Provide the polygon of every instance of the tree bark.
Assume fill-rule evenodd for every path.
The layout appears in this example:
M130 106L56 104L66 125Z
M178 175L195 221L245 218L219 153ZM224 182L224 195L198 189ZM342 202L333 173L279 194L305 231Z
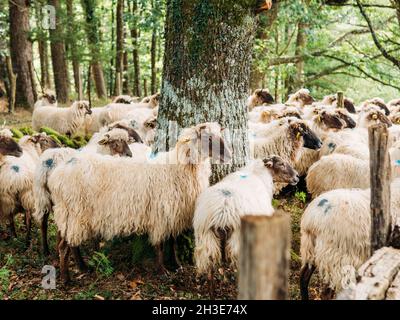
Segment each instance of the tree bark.
M66 53L65 44L63 40L64 36L63 23L60 13L61 7L59 0L49 0L48 3L55 7L56 13L56 29L50 29L51 53L52 62L53 68L53 73L56 93L57 95L57 100L62 103L67 103L69 94L68 67L66 59Z
M76 37L72 36L71 35L69 43L71 54L73 69L75 91L78 96L78 99L81 100L83 99L83 90L81 70L79 58L77 51ZM72 35L76 34L76 28L74 20L74 15L73 0L67 0L66 3L67 9L67 13L69 18L68 23L68 32Z
M157 90L157 75L156 64L157 44L157 27L155 23L153 22L152 34L151 47L151 94L155 94ZM153 10L154 8L154 0L151 0L151 6Z
M122 76L124 65L123 61L124 57L124 41L123 37L124 33L123 16L124 4L124 0L118 0L116 10L116 21L117 25L116 30L116 78L114 91L114 95L117 96L122 94Z
M129 63L128 51L124 51L123 62L123 93L126 94L131 95L132 93L130 85Z
M138 9L137 0L133 0L133 3L131 11L133 19L131 26L131 34L133 45L133 49L132 56L133 54L134 74L134 81L133 94L140 97L142 93L141 90L140 75L140 71L139 50L138 52L139 44L139 33L137 27L136 19L138 15Z
M95 9L97 5L97 0L81 0L82 6L85 12L86 16L86 31L89 45L91 53L91 65L96 91L98 98L103 98L107 97L107 93L106 88L99 50L99 41L98 20L95 14Z
M245 165L248 154L248 150L246 104L252 56L252 49L256 23L254 11L258 2L254 0L245 0L239 1L232 6L226 2L214 0L205 1L197 0L187 2L183 0L168 0L167 5L164 63L162 90L155 146L156 151L167 150L175 144L174 129L170 127L171 122L176 124L180 129L204 122L215 121L225 128L226 137L233 155L232 164L228 165L213 165L213 181L217 181L231 171Z
M41 0L35 3L35 7L37 20L37 25L39 29L38 45L40 64L40 85L42 89L47 88L51 88L51 82L49 72L50 67L49 66L48 43L48 34L47 30L43 29L41 24L43 19L42 7L45 3L45 1Z
M299 22L298 23L298 29L296 42L296 46L295 55L298 56L303 56L304 52L306 46L307 40L306 34L307 24L301 21ZM305 65L303 57L300 57L296 63L296 74L294 82L295 86L295 90L297 90L303 87L304 83L304 65Z
M10 49L13 67L14 71L17 75L18 79L17 83L16 102L17 105L25 108L32 108L35 101L34 97L35 93L33 92L34 86L32 83L32 77L30 73L30 64L32 61L32 44L28 37L28 34L30 30L29 23L29 2L22 0L9 0L9 9L10 31Z

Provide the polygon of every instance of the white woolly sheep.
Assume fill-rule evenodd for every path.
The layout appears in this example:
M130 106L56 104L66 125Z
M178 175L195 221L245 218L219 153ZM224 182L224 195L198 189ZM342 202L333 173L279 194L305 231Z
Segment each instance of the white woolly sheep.
M385 124L389 127L393 125L389 118L385 115L384 111L375 105L369 105L371 106L365 108L360 112L358 121L357 122L357 127L360 127L367 128L372 125L381 123Z
M198 273L210 272L215 265L229 261L235 264L239 253L240 221L241 217L248 214L263 215L271 215L275 212L272 203L274 183L288 183L295 185L299 180L295 170L279 156L271 156L263 160L259 159L251 161L246 167L225 177L222 181L204 190L197 199L193 222L195 238L195 260Z
M338 99L337 98L337 94L332 94L334 95L325 96L323 100L317 104L328 106L330 106L334 108L337 108ZM355 106L353 100L347 97L344 97L344 108L350 113L355 114L356 112Z
M33 136L25 136L21 138L19 144L23 152L22 157L8 157L0 168L0 220L6 220L9 222L10 232L12 237L16 236L14 221L14 215L17 214L19 209L25 210L25 220L27 229L26 240L27 245L29 245L31 224L31 215L34 210L33 183L35 169L38 162L40 154L47 149L59 147L57 143L50 137L44 134L38 134Z
M313 272L317 269L324 286L323 298L332 298L335 290L341 290L344 284L351 280L355 281L355 274L350 272L357 269L370 257L370 236L371 232L370 203L370 190L352 189L338 189L322 194L308 205L302 217L301 224L301 250L302 265L300 285L302 298L308 300L308 285ZM400 209L400 179L395 179L391 185L391 206L392 218L396 217L397 213Z
M379 98L372 98L374 99L365 100L367 101L363 102L361 106L362 110L365 109L367 109L372 106L376 106L377 107L387 116L390 114L390 110L389 109L385 103L383 99Z
M131 159L109 157L92 154L82 154L72 158L64 164L58 166L48 180L48 185L54 204L54 217L62 239L59 247L61 275L64 281L69 281L68 262L70 249L78 246L95 235L107 240L119 235L129 235L133 233L148 233L150 242L157 248L158 266L160 270L164 270L161 243L170 236L176 236L192 225L195 202L198 196L208 185L211 172L209 156L224 161L229 154L224 146L219 125L207 123L183 130L175 147L164 156L174 160L174 164L136 164ZM156 186L162 186L162 190L154 195ZM126 185L136 186L139 188L127 190ZM216 143L223 148L215 152ZM91 189L90 193L82 191Z
M304 88L299 90L295 93L289 96L289 98L286 103L286 104L291 105L302 108L308 105L311 105L315 100L311 95L309 90Z
M75 101L70 107L66 108L42 107L34 109L32 117L32 126L34 130L38 131L42 127L49 127L53 129L62 134L72 135L83 125L86 114L91 114L91 109L87 101Z

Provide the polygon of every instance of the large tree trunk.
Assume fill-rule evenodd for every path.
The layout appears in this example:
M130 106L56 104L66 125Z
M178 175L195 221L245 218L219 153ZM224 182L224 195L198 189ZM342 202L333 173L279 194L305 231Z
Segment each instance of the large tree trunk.
M10 49L13 67L14 71L17 75L17 84L16 105L26 108L30 108L34 106L35 86L32 82L31 68L30 65L32 61L32 44L28 38L30 29L29 24L29 2L22 0L9 0L10 37Z
M123 64L124 54L124 44L123 46L124 40L123 38L124 34L123 14L124 6L124 0L118 0L116 10L116 18L117 22L116 33L117 37L116 38L116 78L114 91L114 95L122 95L122 77L124 62Z
M68 67L66 59L66 55L65 44L63 40L63 22L61 18L60 12L61 8L59 0L49 0L49 5L55 6L56 14L56 29L50 29L51 51L52 62L55 87L58 101L62 103L67 103L69 94Z
M95 84L96 91L98 98L105 98L107 94L103 71L100 59L99 46L100 40L99 42L98 20L95 14L95 9L97 5L97 0L81 0L82 6L86 14L86 31L89 45L91 53L91 65L93 77Z
M81 100L83 99L83 90L81 70L80 65L79 56L77 52L77 46L76 39L73 35L70 39L69 44L71 52L74 79L75 91L78 96L78 99ZM67 9L67 13L69 18L68 23L68 30L71 36L72 35L76 34L77 29L76 29L74 17L74 13L73 0L67 0L66 3Z
M133 0L133 3L131 11L133 18L134 16L134 21L132 22L131 29L131 34L133 46L133 50L132 55L133 53L134 75L134 81L133 94L140 97L141 95L140 71L140 65L138 47L139 49L139 33L137 27L136 19L138 15L138 9L137 0Z
M248 155L246 104L249 81L255 25L254 9L259 1L251 0L235 2L234 7L230 3L214 0L195 0L188 2L181 0L168 0L167 5L167 11L165 37L166 41L165 48L162 93L158 119L158 125L155 149L159 151L173 147L174 133L170 122L175 122L179 128L183 128L207 121L214 121L220 123L222 127L229 129L225 131L232 150L233 158L232 165L218 165L213 168L213 181L216 181L231 171L245 165Z
M40 62L40 83L41 89L47 88L51 88L51 82L49 72L49 65L48 44L47 40L48 36L48 31L42 28L42 21L44 17L42 11L42 7L45 3L45 0L40 0L35 3L35 8L37 21L37 25L39 30L38 43L39 56Z

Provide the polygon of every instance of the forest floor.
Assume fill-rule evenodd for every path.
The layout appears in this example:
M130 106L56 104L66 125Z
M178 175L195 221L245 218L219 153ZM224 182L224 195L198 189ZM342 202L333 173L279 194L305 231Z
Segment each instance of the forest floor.
M205 279L197 276L194 266L187 263L177 271L172 271L167 275L158 275L154 268L154 260L151 255L138 262L138 244L134 239L119 239L106 243L101 243L101 248L99 252L95 252L90 244L83 248L83 255L93 271L87 274L81 274L73 265L71 269L72 283L67 287L57 284L54 290L42 288L42 280L45 275L41 273L43 266L48 265L58 267L58 259L54 252L49 258L43 258L40 252L40 235L37 227L33 227L32 242L30 247L26 249L24 241L24 227L23 218L20 214L16 219L18 237L14 239L6 239L6 230L4 225L0 225L0 299L129 299L133 300L150 299L209 299L208 285ZM306 193L299 191L286 196L281 196L274 200L274 206L291 214L292 229L291 269L289 281L290 287L290 298L294 300L300 299L299 282L299 274L301 263L299 250L300 246L300 220L306 206ZM230 270L219 269L215 298L220 299L233 299L237 298L236 273ZM0 128L6 119L6 127L18 127L29 126L31 119L31 114L27 111L18 110L14 115L9 115L2 112L0 103ZM310 285L310 299L320 299L320 289L317 275L314 275ZM50 248L54 248L56 239L56 231L53 224L49 229ZM140 247L141 251L146 251L146 249Z

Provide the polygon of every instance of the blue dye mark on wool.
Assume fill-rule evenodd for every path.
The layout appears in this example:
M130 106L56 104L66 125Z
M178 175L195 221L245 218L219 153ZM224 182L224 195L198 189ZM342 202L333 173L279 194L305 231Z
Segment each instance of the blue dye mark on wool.
M395 163L396 166L400 166L400 160L396 160Z
M322 207L329 202L328 201L327 199L322 199L318 204L319 207Z
M336 144L334 143L330 143L329 142L328 147L330 150L334 150L336 148Z
M246 174L240 174L240 178L243 179L249 178L248 177L248 175Z
M17 173L20 171L20 167L16 165L14 165L10 168Z
M154 152L150 153L149 158L151 159L155 159L157 157L157 153L152 153Z
M228 197L232 196L232 192L228 190L223 189L221 190L220 190L223 195L227 197Z
M53 168L54 166L54 160L52 159L48 159L44 161L43 164L45 167L49 168Z

